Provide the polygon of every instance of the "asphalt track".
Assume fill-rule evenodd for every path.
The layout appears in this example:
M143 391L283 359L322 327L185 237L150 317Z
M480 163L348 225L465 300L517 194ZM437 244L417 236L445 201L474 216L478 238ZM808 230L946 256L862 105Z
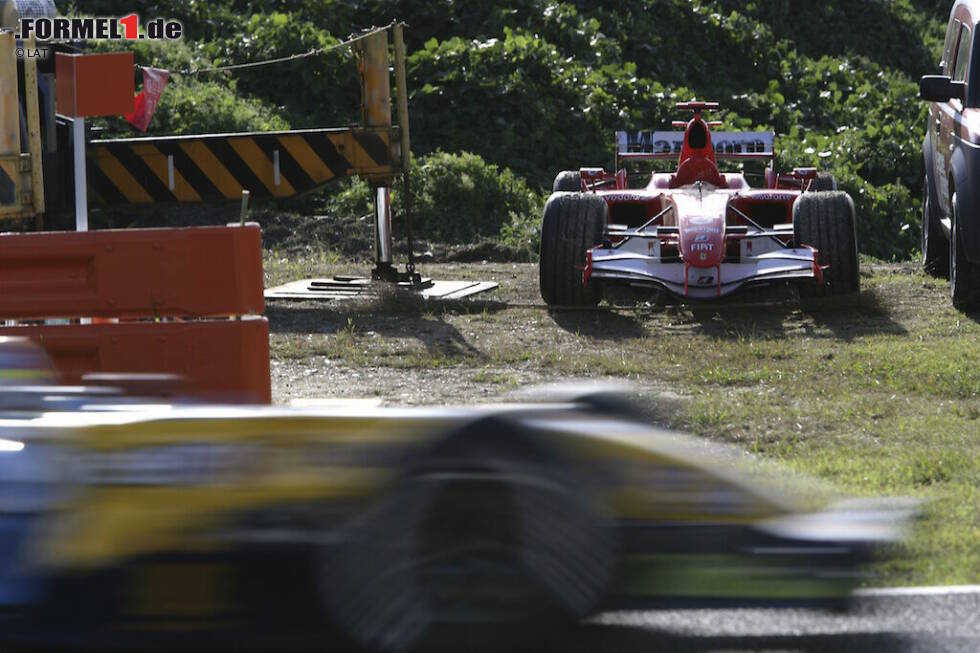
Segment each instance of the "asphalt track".
M766 609L666 610L605 613L582 625L557 629L547 636L535 637L533 646L488 646L471 632L436 647L437 651L532 651L546 653L630 653L763 651L943 653L980 652L980 586L867 590L855 598L853 609L847 613L807 610ZM322 642L315 650L342 653L357 651L349 642ZM221 650L192 637L185 647L152 650L216 651ZM270 650L266 644L255 642L246 651L285 650L307 650L302 647L276 646ZM66 649L41 649L16 647L2 650L52 653Z
M980 586L867 590L855 598L853 608L848 614L809 610L775 610L753 609L723 610L678 610L607 613L576 629L564 643L555 642L554 650L651 653L658 651L802 651L867 652L871 651L928 652L980 652Z

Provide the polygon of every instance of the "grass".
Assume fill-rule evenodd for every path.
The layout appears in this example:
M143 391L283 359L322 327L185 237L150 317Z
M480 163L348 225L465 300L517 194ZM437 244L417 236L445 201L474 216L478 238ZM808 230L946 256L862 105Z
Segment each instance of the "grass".
M761 308L709 305L554 313L528 306L537 300L536 266L507 264L426 266L432 277L497 279L503 284L496 297L475 302L435 303L395 295L353 304L312 308L307 320L279 330L299 309L274 309L272 356L285 363L308 356L325 356L335 363L337 379L324 381L322 394L334 394L338 379L348 393L378 393L394 401L448 403L481 400L530 382L579 377L630 379L650 397L668 391L673 398L655 418L670 426L738 446L787 468L791 473L819 477L847 493L864 496L897 495L924 500L923 516L903 554L879 568L875 584L980 583L980 346L980 322L951 308L946 282L921 275L911 264L865 264L862 295L853 299ZM422 390L408 398L376 385L360 389L346 378L361 370L376 370L374 377L398 379L408 374ZM273 260L266 274L285 280L286 274L338 272L329 261L286 262L280 265Z

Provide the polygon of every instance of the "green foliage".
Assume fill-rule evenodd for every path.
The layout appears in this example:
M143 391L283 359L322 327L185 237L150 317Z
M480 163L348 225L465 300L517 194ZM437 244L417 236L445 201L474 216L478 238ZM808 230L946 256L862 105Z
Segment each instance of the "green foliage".
M243 99L236 95L234 88L217 83L207 83L176 85L162 98L153 119L155 130L170 133L217 133L224 132L282 130L289 128L289 124L281 117L272 112L267 105L254 98Z
M834 172L858 204L861 251L881 258L908 257L917 243L921 176L920 149L926 106L916 99L916 78L937 63L949 4L931 0L880 0L801 3L788 0L621 0L615 4L560 0L508 0L498 3L463 3L447 0L168 0L160 2L96 0L85 10L109 13L136 10L146 17L174 17L183 20L188 39L173 52L150 51L140 42L141 58L156 58L174 69L268 59L331 46L359 29L401 18L412 24L406 32L413 148L418 156L439 152L470 152L525 179L532 188L547 190L557 170L610 164L615 129L663 129L676 114L672 103L694 96L722 101L725 128L776 130L782 168L816 164ZM153 131L191 131L246 124L249 130L272 124L276 115L295 127L342 125L357 120L359 91L352 55L344 48L303 60L240 71L176 78ZM506 237L533 238L504 217L468 212L474 225L464 228L458 220L425 225L446 237L461 238L507 225Z
M503 235L505 246L526 253L536 251L538 244L538 224L542 207L542 197L508 169L502 170L471 153L454 154L436 152L417 161L412 175L413 193L413 230L418 236L443 243L471 243ZM337 217L361 217L372 213L372 196L367 184L359 180L346 182L341 191L328 195L324 212ZM404 193L397 185L392 192L393 211L396 219L404 215Z
M296 127L331 126L353 123L359 120L359 84L355 59L348 47L329 51L316 56L266 67L237 71L234 76L242 93L265 98L276 103ZM310 21L302 19L298 14L273 13L254 13L219 37L202 44L200 50L218 66L248 61L259 61L296 55L333 46L340 40ZM225 79L228 73L206 74L204 78Z
M133 49L137 64L164 68L171 71L171 77L158 105L149 127L148 134L180 134L283 130L290 128L290 123L274 105L260 97L243 96L238 90L237 80L231 79L213 79L180 73L212 65L212 61L190 47L187 42L166 43L143 40L134 45L102 42L97 47L101 50ZM119 116L100 120L107 137L119 137L132 136L134 128Z
M420 160L415 190L419 229L430 238L443 242L465 243L498 235L504 225L509 225L516 219L531 216L537 221L541 205L537 195L508 169L501 170L495 165L486 163L481 157L467 152L456 154L436 152Z
M433 39L409 57L409 77L416 81L411 95L416 146L423 151L437 148L444 142L474 152L495 163L508 166L540 187L548 187L557 170L611 162L611 126L632 127L660 124L669 118L672 99L690 96L683 88L670 94L659 83L637 77L635 63L609 63L595 68L567 58L554 46L532 34L505 28L503 37L471 42L457 37L440 42Z

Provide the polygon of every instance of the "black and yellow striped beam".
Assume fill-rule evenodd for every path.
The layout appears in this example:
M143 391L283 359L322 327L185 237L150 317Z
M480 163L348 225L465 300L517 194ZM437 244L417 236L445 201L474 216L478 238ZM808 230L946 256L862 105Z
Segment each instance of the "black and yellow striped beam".
M106 204L136 204L160 202L191 202L240 199L243 189L256 197L286 198L308 192L332 181L356 175L377 183L388 183L400 170L392 150L392 133L389 129L341 128L255 133L203 135L92 141L88 149L87 171L90 191Z

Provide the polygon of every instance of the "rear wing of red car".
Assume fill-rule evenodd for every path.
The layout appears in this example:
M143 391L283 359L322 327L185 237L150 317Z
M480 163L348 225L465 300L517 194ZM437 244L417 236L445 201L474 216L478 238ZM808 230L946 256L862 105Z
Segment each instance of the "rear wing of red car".
M650 131L617 131L616 136L616 168L618 169L620 160L675 160L679 157L684 141L684 132ZM711 132L711 141L715 151L715 159L773 161L775 157L774 148L774 132Z

